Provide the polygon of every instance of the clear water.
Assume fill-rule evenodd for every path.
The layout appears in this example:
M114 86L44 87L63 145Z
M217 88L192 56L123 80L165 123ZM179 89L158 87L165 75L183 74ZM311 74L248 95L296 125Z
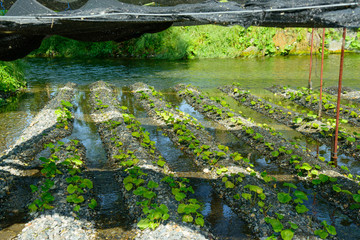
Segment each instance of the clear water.
M125 86L140 81L150 84L159 89L167 89L179 83L192 84L208 91L212 91L217 87L239 81L243 87L249 89L255 93L267 96L272 96L265 88L277 84L289 85L293 87L307 86L309 56L291 56L287 57L259 58L218 59L174 61L116 59L112 60L101 60L95 59L91 60L69 59L44 59L32 58L23 60L25 64L26 78L28 82L28 92L12 104L0 108L0 152L11 146L22 130L30 123L31 119L41 108L58 86L62 86L69 81L82 85L87 85L95 81L103 80L119 86ZM360 91L359 78L360 71L359 64L360 56L355 54L345 55L343 85ZM324 72L324 87L337 85L338 79L339 55L330 55L325 59ZM314 88L319 87L319 58L314 62L313 83Z

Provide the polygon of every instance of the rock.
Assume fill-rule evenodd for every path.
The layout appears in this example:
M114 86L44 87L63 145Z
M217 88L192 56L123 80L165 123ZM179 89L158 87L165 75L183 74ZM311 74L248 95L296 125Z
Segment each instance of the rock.
M342 43L341 40L334 40L330 42L329 45L329 50L330 52L339 51L341 50Z
M206 173L210 173L211 172L208 168L204 168L203 172Z
M250 56L255 55L259 52L258 48L255 46L251 46L249 47L242 52L242 55L246 56Z

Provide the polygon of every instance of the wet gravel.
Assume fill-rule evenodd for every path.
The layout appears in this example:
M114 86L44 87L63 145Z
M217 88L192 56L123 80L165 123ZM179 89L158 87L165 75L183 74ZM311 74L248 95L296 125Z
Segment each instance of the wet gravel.
M234 196L238 193L243 193L247 191L245 186L250 185L259 186L264 192L266 196L265 203L273 206L266 215L271 217L276 216L274 211L280 212L285 216L284 219L297 223L300 227L295 233L295 239L302 239L301 235L311 239L316 239L317 237L313 235L313 229L306 227L310 225L309 219L299 215L294 211L293 206L285 204L280 204L277 200L277 190L266 184L259 178L259 173L252 177L249 172L238 164L232 163L228 160L224 166L228 168L227 174L217 175L215 169L209 170L209 175L214 178L211 182L217 192L234 212L248 223L250 228L257 237L261 238L271 236L273 233L272 227L265 223L265 215L260 211L260 207L255 203L248 201L243 198L235 199ZM153 119L159 122L160 125L168 125L154 113L154 109L170 111L174 114L174 119L181 118L186 114L176 111L170 107L168 103L159 98L155 97L151 90L146 84L141 83L137 83L131 86L135 96ZM205 130L201 129L191 128L192 132L203 143L209 144L213 148L218 145L215 140L208 136ZM231 181L236 183L233 188L227 188L221 178L227 176ZM237 183L237 176L229 175L230 173L235 174L240 173L244 174L242 182ZM319 227L319 222L315 219L311 220L312 227ZM149 100L142 100L142 92L149 94ZM170 138L176 143L176 138L168 130L167 132ZM191 151L186 145L180 146L183 151ZM201 165L208 168L204 169L210 169L210 166L202 161ZM149 101L154 104L152 108Z
M310 119L306 122L296 123L293 120L294 118L299 117L304 120L308 118L308 117L286 108L277 105L262 98L258 97L243 89L239 89L238 87L234 86L225 86L218 88L222 91L232 97L243 105L244 105L252 109L285 125L290 127L303 134L311 137L317 140L320 140L324 138L319 132L321 131L318 129L311 128L311 125L315 123L319 125L323 124L318 120L314 119ZM270 113L271 109L273 111Z
M98 131L102 139L113 168L119 168L119 161L116 156L119 155L119 148L114 141L109 140L117 136L118 141L122 142L120 149L133 151L139 161L136 165L146 174L141 177L146 183L153 181L159 184L159 187L152 189L156 194L156 198L151 201L159 206L163 204L167 206L169 211L170 218L162 223L155 231L145 230L143 231L137 230L137 239L168 239L171 235L170 239L182 239L177 237L192 236L191 239L213 239L212 235L207 227L200 228L187 223L182 222L177 210L179 204L171 193L171 189L169 185L161 180L165 177L169 167L162 168L155 164L160 154L156 150L154 154L150 154L131 133L124 123L123 113L118 109L119 104L114 97L114 88L103 82L98 82L91 85L90 101L94 107L91 114L92 118L97 124ZM126 191L123 181L129 175L124 168L117 169L117 180L119 183L125 204L127 208L129 216L134 223L132 229L137 229L137 224L144 216L142 209L137 203L144 200L142 197L134 195L131 191ZM100 100L107 107L100 109L95 109ZM110 120L122 123L116 126L112 126L106 122Z
M177 210L179 204L171 193L171 187L160 180L171 173L166 164L164 168L158 166L156 162L160 154L156 149L152 154L134 137L124 123L123 111L119 109L119 103L114 96L117 89L101 81L90 85L91 118L97 123L97 128L107 153L109 161L105 168L114 172L114 179L120 187L121 197L127 208L128 219L133 230L126 236L137 239L158 239L162 240L173 239L216 239L209 229L209 223L205 222L205 227L201 227L182 222ZM265 183L257 173L251 174L246 164L234 162L227 156L220 160L218 165L212 166L202 159L196 159L191 150L185 146L178 144L182 151L194 156L195 161L208 176L218 195L223 198L235 213L246 221L257 238L264 239L274 233L270 224L265 223L265 216L276 218L276 213L284 214L284 227L289 228L288 221L296 223L299 227L295 232L295 239L319 239L312 233L316 229L322 228L318 221L309 215L301 216L294 211L294 205L279 203L276 196L279 191L272 183ZM32 220L26 223L24 228L16 239L97 239L94 217L97 213L86 206L89 200L96 194L91 190L84 193L86 201L82 203L80 211L75 213L72 205L66 202L67 190L66 177L69 177L65 169L60 169L64 174L53 177L55 184L51 190L55 198L54 209L39 213L33 213L28 216ZM29 146L20 141L16 147L10 151L6 158L1 158L0 167L5 171L0 178L0 208L8 200L17 176L26 177L30 179L25 185L43 182L37 168L39 161L32 161L36 153L41 151L45 142L53 141L71 133L71 123L66 131L53 127L54 120L46 117L45 110L56 108L62 99L70 101L75 88L74 84L69 84L59 92L57 101L50 102L44 110L43 120L40 116L30 127L36 133L45 132L49 135L41 135L39 146ZM141 207L137 204L142 198L125 189L123 181L129 174L124 167L119 166L120 160L115 156L119 154L119 147L112 139L115 135L122 143L121 150L132 150L139 160L137 165L146 175L142 176L146 183L153 181L159 183L159 187L153 190L157 196L153 201L159 205L164 204L168 207L170 216L168 220L164 221L154 231L148 230L140 231L135 224L144 217ZM139 83L131 86L135 96L144 107L152 118L167 132L174 143L178 143L178 139L172 128L156 115L153 108L135 92L139 90L148 92L154 104L156 109L165 109L173 113L177 117L182 118L184 114L170 106L161 99L152 95L148 85ZM234 194L248 192L247 185L255 185L262 188L266 196L265 204L271 205L266 214L262 213L258 204L248 201L243 198L235 199ZM195 125L189 124L189 128L202 143L210 145L212 149L218 149L218 143L204 130ZM348 208L343 206L347 196L342 195L336 196L323 184L318 190L339 203L338 204L346 213ZM232 188L225 187L222 177L226 176L232 182L237 182L237 173L245 174L243 179ZM66 143L57 154L60 160L66 158L69 152L67 148L71 143ZM83 144L77 143L76 148L82 160L86 161L86 152ZM24 132L23 140L27 143L35 141L30 130ZM228 173L219 175L214 172L219 165L228 167ZM24 199L22 208L26 208L26 204L34 200L36 196L28 195ZM351 188L346 178L340 178L339 183ZM108 120L122 123L114 127L110 125ZM347 212L359 220L359 213ZM226 127L233 130L231 124L227 123ZM249 121L249 126L256 128L254 124ZM250 143L256 145L256 141L251 139ZM220 123L224 124L222 119L216 118ZM205 99L209 104L213 104L209 99ZM243 134L242 139L250 138ZM33 163L28 166L27 161ZM192 104L192 100L186 99ZM124 240L125 236L119 238Z
M360 109L347 106L341 104L340 107L342 109L340 112L340 118L347 120L349 124L356 126L360 126ZM313 111L318 112L319 108L318 100L312 96L307 99L308 95L309 94L305 94L301 96L296 96L291 100L298 104L313 110ZM288 88L284 89L283 87L279 86L274 86L267 89L270 91L285 98L290 99L291 97L291 93L297 93L297 90L292 89ZM326 109L322 109L323 113L334 118L336 117L336 107L337 103L327 99L327 104L331 104L335 107ZM353 111L356 115L356 118L352 113Z
M13 217L25 215L27 207L28 201L31 196L29 185L38 181L39 175L39 167L42 162L34 161L35 156L44 149L44 144L58 140L71 134L72 128L72 120L69 120L68 129L60 128L56 128L57 118L54 111L61 106L61 101L71 101L75 90L76 85L72 83L68 83L62 88L61 88L55 97L49 101L47 105L38 113L29 126L24 131L13 147L9 148L5 153L0 156L0 227L9 225L5 220Z
M321 143L332 147L333 136L334 128L331 127L320 121L279 106L264 99L258 97L252 94L245 90L239 89L235 86L225 86L218 89L226 93L242 104L253 109L258 112L294 129L302 134L310 137ZM356 140L353 142L347 141L346 138L339 138L338 145L339 143L339 154L346 154L349 156L354 157L355 160L360 160L360 150L355 147L360 144L360 137L353 136ZM327 131L329 133L331 133L331 137L326 134L328 133L321 133L322 129L321 127L316 128L310 127L317 123L317 126L322 126L326 125ZM303 120L299 123L295 123L293 119L298 118ZM233 90L237 88L237 93ZM270 109L272 111L270 114ZM340 135L341 137L341 130Z
M279 156L275 158L271 155L271 151L258 141L254 140L252 136L247 134L241 127L236 127L230 120L220 118L209 111L205 112L203 109L205 105L213 105L223 110L224 114L230 110L224 107L220 104L205 97L203 97L200 103L191 97L194 95L199 97L200 91L192 87L185 87L184 85L180 85L175 89L180 90L188 89L192 92L191 96L182 92L180 96L184 98L188 103L208 117L218 122L223 125L236 136L241 140L245 141L263 154L267 158L271 159L273 164L277 164L281 167L288 169L289 173L293 173L293 176L304 183L309 187L313 187L311 177L300 177L297 175L297 170L290 163L288 157L284 156ZM231 111L233 118L240 119L245 126L250 127L256 132L260 133L264 137L264 141L272 143L275 149L285 145L287 149L292 149L292 154L296 154L302 157L302 159L298 161L309 163L311 166L316 164L321 166L321 168L318 172L338 179L337 183L341 184L343 188L348 190L356 194L359 189L358 182L343 176L344 172L341 168L334 168L323 163L311 156L308 152L298 149L297 149L280 136L273 136L266 130L257 126L253 123L248 121L235 112ZM321 184L320 190L316 185L315 189L320 195L338 209L346 214L355 221L359 218L360 210L349 210L349 200L348 195L342 192L337 192L333 191L331 183ZM326 192L332 192L332 196L336 196L336 200L328 194L323 194Z
M152 92L150 88L145 84L141 83L137 83L130 86L133 91L135 96L146 110L153 120L153 121L158 123L158 124L173 142L177 146L184 152L188 154L193 158L195 163L202 169L202 171L209 174L209 178L214 178L216 176L209 165L207 160L203 160L201 156L194 154L192 149L184 147L183 145L179 143L179 137L172 128L172 124L167 124L161 117L157 115L156 110L165 111L169 112L175 116L175 118L183 120L187 119L191 119L193 118L185 113L182 113L177 109L159 98L152 96ZM210 146L209 151L222 151L217 147L221 144L214 142L213 138L209 132L204 129L198 123L188 122L187 127L201 143L202 145L206 145ZM226 154L226 156L220 158L216 165L218 166L222 165L226 165L229 167L234 167L236 168L239 164L242 165L242 163L235 164L231 159L230 154ZM149 102L141 99L141 92L146 92L149 96L150 100L154 103L155 107L150 106Z
M71 102L75 92L76 84L72 83L68 83L62 88L60 88L56 96L48 102L46 106L36 115L28 127L23 132L17 141L0 157L0 162L5 159L19 159L22 161L28 162L32 161L35 155L43 149L44 144L58 140L66 136L71 134L72 128L72 120L69 121L68 128L57 128L57 117L54 111L62 106L60 101L66 101Z
M191 91L193 95L198 98L201 92L193 87L185 87L185 85L179 85L175 88L178 90L179 96L184 98L187 102L200 112L206 116L224 126L232 133L241 140L246 142L257 150L265 157L271 160L274 164L278 164L279 166L290 170L295 173L297 172L294 165L290 164L287 154L280 154L276 157L273 157L271 153L272 151L281 147L284 147L289 150L292 149L292 154L296 154L304 158L299 163L306 162L312 165L319 164L323 170L334 170L325 163L320 162L309 154L305 149L300 148L295 148L291 143L281 136L272 132L265 128L259 126L255 123L246 119L238 113L235 112L217 102L212 100L207 97L202 98L201 102L198 102L192 98L191 94L186 94L181 90L187 89ZM243 124L239 125L234 124L229 117L222 117L215 113L210 111L204 111L205 106L215 106L223 111L225 116L228 112L232 114L234 119L240 120ZM259 139L254 139L252 135L256 133L260 134L262 137ZM272 144L273 150L269 149L263 142L268 142ZM250 128L255 132L252 134L245 131ZM338 175L337 173L333 173Z
M54 181L54 185L50 190L55 200L50 203L55 208L41 212L36 212L30 213L30 216L33 220L25 224L25 227L19 235L17 239L25 240L42 239L52 239L56 240L65 239L77 240L84 239L94 239L95 235L95 231L94 224L91 220L93 210L89 209L86 205L90 202L91 194L87 189L83 194L85 201L80 204L80 211L74 213L73 204L67 202L66 197L68 196L67 189L68 184L65 178L72 177L62 165L58 165L59 170L64 174L59 174L49 180ZM75 154L75 151L66 149L70 146L74 146L76 148L76 155L80 156L80 160L85 161L85 147L79 143L77 144L70 142L60 147L60 151L55 153L59 160L57 161L63 161L74 154ZM36 186L41 186L46 179L41 179ZM33 195L31 202L37 198L37 195Z
M348 87L342 87L341 92L341 98L346 99L360 103L360 91L357 91ZM337 86L332 86L334 87L324 88L324 91L330 94L337 96L338 92L338 90Z

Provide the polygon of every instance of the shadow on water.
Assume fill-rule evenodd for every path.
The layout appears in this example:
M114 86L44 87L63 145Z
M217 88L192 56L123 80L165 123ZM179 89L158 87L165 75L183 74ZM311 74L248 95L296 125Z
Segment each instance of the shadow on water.
M212 232L217 238L222 239L251 239L251 232L246 223L237 216L224 202L218 195L215 191L211 185L210 181L203 179L195 178L191 178L190 182L194 189L195 193L191 197L196 198L201 201L204 205L202 212L205 218L211 225Z
M35 184L41 179L36 176L20 176L22 177L13 176L14 180L13 185L14 187L11 188L11 192L7 192L8 196L2 198L0 202L0 206L2 218L0 222L0 239L12 239L21 232L25 225L25 223L29 221L28 211L29 212L27 207L31 198L32 198L32 194L29 190L30 184Z
M120 184L116 180L116 176L117 172L112 170L98 169L90 169L85 173L94 183L93 191L98 204L94 218L96 225L97 239L128 239L129 236L133 234L132 224L132 220L129 216L128 211L124 202L123 196L120 190Z
M329 224L334 226L336 230L338 239L360 239L360 228L359 223L352 220L348 217L340 212L337 208L333 207L327 203L327 201L317 194L315 193L313 189L305 186L299 181L296 180L291 182L297 185L297 190L304 192L307 196L309 200L304 200L304 205L310 210L305 214L308 214L319 220L320 222L325 221ZM278 181L278 189L282 191L287 193L290 189L281 185ZM289 180L284 182L290 182Z

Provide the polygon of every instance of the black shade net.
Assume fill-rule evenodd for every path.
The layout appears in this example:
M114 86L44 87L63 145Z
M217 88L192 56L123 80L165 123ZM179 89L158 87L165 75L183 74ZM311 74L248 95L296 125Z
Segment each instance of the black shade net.
M123 41L140 36L145 33L152 33L162 31L173 25L181 26L207 24L252 26L285 27L339 27L356 28L360 27L360 13L359 0L307 0L303 1L291 0L262 0L258 1L250 0L238 0L226 2L191 0L159 1L160 5L150 6L138 5L145 4L144 0L126 0L122 2L115 0L23 0L11 1L11 7L5 15L0 17L0 60L14 60L25 56L38 47L46 36L53 35L58 35L82 41ZM58 10L67 6L66 11L55 11L51 9ZM50 9L52 2L55 8Z

